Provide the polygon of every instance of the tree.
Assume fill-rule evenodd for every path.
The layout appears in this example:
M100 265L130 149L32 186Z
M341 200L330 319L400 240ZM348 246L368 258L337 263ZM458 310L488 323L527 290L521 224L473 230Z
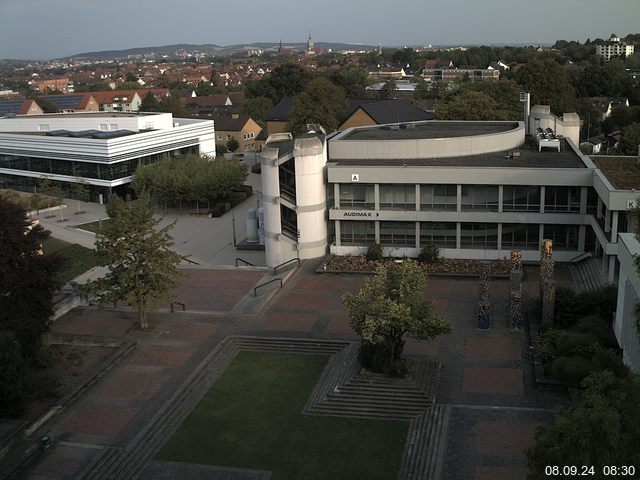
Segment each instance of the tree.
M25 401L28 393L25 380L29 373L29 366L23 355L20 345L12 331L0 331L0 418L9 418L18 416L23 413Z
M228 151L235 153L239 147L239 143L237 139L235 137L231 137L227 142L226 146Z
M390 99L395 97L397 85L395 80L392 78L386 81L382 87L379 93L381 98L386 99Z
M640 420L640 410L636 407L640 402L640 378L626 370L619 376L608 370L594 372L582 382L583 389L573 404L556 412L553 425L538 427L535 444L527 453L530 472L529 480L540 480L549 478L544 468L549 465L588 465L594 467L596 474L595 478L606 478L602 474L604 466L615 465L640 465L640 429L636 428Z
M534 60L529 62L519 69L515 76L515 80L527 90L531 93L531 100L533 105L549 105L552 112L558 114L575 111L575 101L576 97L575 92L569 81L566 69L553 60L547 59L543 60Z
M273 103L269 98L262 96L247 99L239 108L241 114L247 115L261 125L264 125L265 118L273 107Z
M640 147L640 123L636 122L624 128L622 132L623 136L619 144L619 148L621 152L626 155L638 155Z
M49 320L53 312L52 303L53 296L58 287L56 276L60 263L59 258L41 255L41 244L50 234L40 226L28 220L23 209L16 204L0 196L0 243L2 250L0 257L0 331L13 332L22 352L28 363L35 362L42 344L41 337L46 331Z
M441 106L436 110L437 119L442 120L474 120L478 121L487 120L507 120L511 119L509 113L500 109L496 101L487 94L482 92L474 91L465 91L446 104Z
M148 92L143 98L139 108L140 111L145 112L156 112L160 111L160 103L152 92Z
M247 83L246 88L247 96L251 98L262 96L270 98L274 105L278 103L286 96L293 96L303 91L313 77L312 73L303 67L292 63L286 63L275 68L271 73L264 75L261 79Z
M361 67L345 67L334 73L331 77L333 83L343 88L347 97L360 98L366 97L366 88L369 83L368 74L367 70Z
M434 302L425 297L426 273L415 261L408 259L400 263L384 264L377 269L374 275L366 279L363 287L357 293L346 293L343 297L343 302L349 309L351 327L362 337L359 359L363 366L377 371L390 372L402 370L401 356L405 341L405 334L424 341L451 331L451 326L449 321L437 314Z
M334 85L327 79L323 77L317 77L310 82L302 93L295 98L294 105L290 114L288 127L291 132L299 134L306 132L306 125L312 123L321 125L329 132L333 131L338 127L346 108L346 98L344 92L341 88Z
M107 212L112 222L97 234L96 249L101 259L101 265L108 267L108 272L104 277L88 283L84 290L87 295L94 295L100 307L112 302L123 301L136 309L140 329L148 328L147 313L154 310L161 301L170 301L180 273L177 266L185 258L172 250L173 243L170 233L176 222L158 230L159 220L154 217L148 196L142 195L138 200L126 201L114 195L107 206Z

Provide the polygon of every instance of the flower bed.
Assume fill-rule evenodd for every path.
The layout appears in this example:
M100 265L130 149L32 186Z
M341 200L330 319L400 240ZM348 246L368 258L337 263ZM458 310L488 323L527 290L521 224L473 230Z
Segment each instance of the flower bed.
M466 259L454 259L440 258L435 261L428 263L420 263L426 272L438 274L471 275L479 275L481 266L486 261ZM332 256L326 261L324 270L337 272L372 272L379 266L383 264L395 261L394 259L385 259L381 261L368 261L364 255L354 256L350 255ZM509 276L510 263L507 259L488 261L490 275Z

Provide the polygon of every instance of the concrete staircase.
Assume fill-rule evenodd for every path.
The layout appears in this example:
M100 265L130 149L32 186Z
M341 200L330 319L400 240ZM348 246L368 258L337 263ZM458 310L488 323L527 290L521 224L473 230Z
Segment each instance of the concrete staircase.
M105 447L81 473L78 478L90 480L105 479L126 480L139 478L147 464L193 409L238 353L243 350L298 354L330 355L329 361L304 410L305 414L411 420L401 471L400 480L439 479L446 445L449 407L434 405L440 370L440 363L418 358L411 358L410 372L404 379L390 378L360 370L357 361L357 344L343 341L230 336L208 355L143 429L125 448Z
M399 480L435 480L440 478L446 451L448 428L451 406L434 405L429 412L420 415L411 421Z
M601 265L602 260L598 258L588 258L577 263L571 266L570 273L576 292L579 293L593 291L602 288L608 284L606 276L607 275L602 272Z

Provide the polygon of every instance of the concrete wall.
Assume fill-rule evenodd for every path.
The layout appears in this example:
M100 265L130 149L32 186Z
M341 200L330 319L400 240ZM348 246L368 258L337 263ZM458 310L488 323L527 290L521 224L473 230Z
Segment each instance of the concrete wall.
M508 131L492 134L444 138L392 140L388 139L374 140L363 140L335 139L331 141L331 157L338 159L395 159L402 158L409 159L453 157L505 151L517 148L525 142L525 130L524 123L518 121L518 127Z
M118 129L125 129L133 131L140 131L148 128L159 129L169 129L173 127L173 116L169 113L164 113L140 115L135 114L127 115L114 114L110 115L104 112L95 112L97 113L57 114L31 115L27 117L0 118L0 132L35 132L42 131L40 125L47 125L49 131L62 129L72 131L79 131L92 129L100 130L100 124L116 124Z
M562 119L550 113L550 107L545 105L536 105L531 108L529 119L529 124L527 130L529 134L536 135L538 127L545 129L549 128L553 129L556 133L570 139L575 145L579 145L580 141L580 117L575 113L564 113Z
M640 253L640 244L633 233L620 234L620 245L617 258L620 263L620 269L618 285L618 295L616 313L614 323L614 332L620 347L623 351L623 359L635 372L640 373L640 338L635 323L634 309L640 298L640 277L636 271L633 256Z

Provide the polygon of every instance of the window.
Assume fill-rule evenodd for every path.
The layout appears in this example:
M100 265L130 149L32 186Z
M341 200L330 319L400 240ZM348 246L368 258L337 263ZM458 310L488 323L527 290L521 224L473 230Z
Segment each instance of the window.
M420 227L420 244L423 248L428 245L433 245L439 248L456 248L456 223L450 222L421 222Z
M222 135L218 135L217 138L218 141L223 141L223 137Z
M473 210L498 211L498 186L478 185L462 185L462 210Z
M416 234L415 222L388 222L382 221L380 224L380 244L388 246L416 247L416 241L415 232Z
M547 186L545 189L545 212L579 213L580 209L580 187L562 187Z
M99 126L99 130L104 131L108 130L108 125L106 124L100 124Z
M374 198L374 185L368 184L340 184L340 208L347 208L351 207L365 209L374 209L375 205Z
M231 140L232 136L230 135L226 135L227 141Z
M110 130L118 130L118 124L110 124Z
M415 196L415 185L393 184L382 184L380 187L380 209L390 209L415 210L416 201Z
M559 250L578 250L578 225L544 225L544 238L551 239L553 243L553 248Z
M457 185L420 185L420 206L421 210L457 210Z
M297 217L296 213L292 210L281 204L281 230L284 235L296 241L298 240L299 234L297 223Z
M539 225L535 224L502 224L502 249L513 249L536 250L538 249L539 241Z
M461 223L461 248L486 249L497 249L497 224L475 223Z
M49 131L49 124L39 124L38 129L40 131Z
M525 211L540 212L540 188L536 186L503 186L503 211Z
M340 239L342 245L369 245L375 242L375 222L357 221L340 221Z

